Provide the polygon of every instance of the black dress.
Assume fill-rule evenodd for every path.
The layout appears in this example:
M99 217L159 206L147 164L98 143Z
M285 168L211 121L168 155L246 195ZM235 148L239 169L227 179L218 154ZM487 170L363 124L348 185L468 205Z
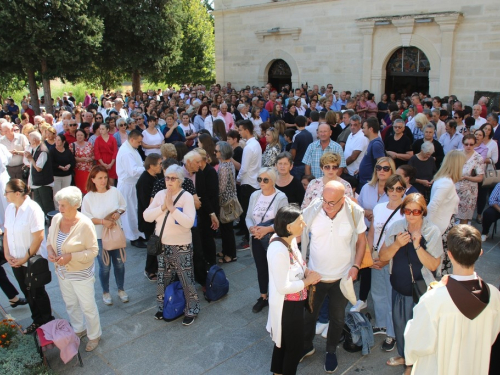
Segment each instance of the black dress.
M301 206L302 202L304 198L305 192L304 188L301 182L294 176L292 180L288 185L281 187L277 185L275 187L286 195L290 204L295 203Z

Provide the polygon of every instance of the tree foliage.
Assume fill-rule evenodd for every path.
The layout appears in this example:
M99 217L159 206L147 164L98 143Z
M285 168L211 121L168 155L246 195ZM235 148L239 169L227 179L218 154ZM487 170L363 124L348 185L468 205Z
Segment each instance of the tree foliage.
M199 0L182 0L182 53L180 61L169 69L168 73L165 80L168 82L189 83L212 83L215 79L214 71L215 61L214 29L210 15L207 11L205 5Z

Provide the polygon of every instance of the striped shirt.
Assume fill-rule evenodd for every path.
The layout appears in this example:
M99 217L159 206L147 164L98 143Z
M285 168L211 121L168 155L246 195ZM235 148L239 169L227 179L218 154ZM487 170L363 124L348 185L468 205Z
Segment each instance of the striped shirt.
M61 279L71 280L76 281L82 281L94 277L94 264L88 268L78 271L74 271L70 272L66 271L66 266L58 266L56 263L56 272ZM69 234L64 233L59 230L56 243L57 256L63 256L61 249L63 242L65 241Z

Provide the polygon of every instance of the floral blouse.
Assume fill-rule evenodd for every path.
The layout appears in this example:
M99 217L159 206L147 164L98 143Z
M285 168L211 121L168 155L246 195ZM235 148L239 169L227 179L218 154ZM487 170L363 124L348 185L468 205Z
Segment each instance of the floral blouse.
M94 164L94 149L93 145L89 142L85 142L85 146L81 147L75 142L71 146L73 153L74 151L75 158L91 158L93 161L83 162L76 162L75 170L84 171L90 172Z
M309 184L305 193L304 199L301 208L303 209L307 207L314 199L322 196L324 186L323 177L318 179L313 179ZM344 185L345 189L345 196L349 197L349 198L353 199L354 197L351 185L346 181L344 179L340 179L339 183L340 181Z
M279 143L271 147L268 143L262 157L262 167L271 167L275 166L277 157L278 155L281 151L281 147Z
M219 186L219 205L222 206L228 202L232 199L237 197L236 194L235 169L233 163L229 161L230 162L220 162L218 170Z
M304 260L302 260L302 264L299 263L299 258L295 253L299 252L295 242L295 247L291 247L288 252L290 261L290 268L294 268L296 270L297 266L301 268L303 273L306 268L306 264ZM285 301L303 301L307 299L307 288L305 288L298 292L294 293L286 294L284 298ZM305 278L305 274L301 277Z

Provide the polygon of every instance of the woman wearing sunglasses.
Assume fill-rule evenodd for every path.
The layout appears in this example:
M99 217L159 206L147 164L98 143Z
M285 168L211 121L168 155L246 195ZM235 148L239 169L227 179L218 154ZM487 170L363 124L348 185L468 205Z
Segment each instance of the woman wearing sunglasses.
M385 241L379 252L380 262L391 262L390 269L391 269L390 282L393 290L392 299L392 314L398 357L392 357L387 361L387 365L392 366L404 365L404 332L407 322L413 318L413 311L414 303L412 295L412 273L414 281L423 280L427 286L435 280L433 274L439 267L443 253L440 229L427 218L427 207L423 195L417 193L407 196L402 203L400 212L405 218L392 224L386 232ZM412 367L407 367L404 374L409 375Z
M466 224L471 221L476 207L478 192L478 183L482 182L484 177L484 162L482 156L474 150L476 143L475 135L469 134L464 136L462 140L463 150L466 160L462 169L462 179L455 183L455 187L459 198L458 211L456 218L460 220L460 224Z
M390 201L377 204L373 210L373 216L367 238L369 246L372 250L374 261L371 274L371 281L373 288L371 288L371 293L374 305L375 317L375 326L373 329L374 334L386 334L386 338L381 348L386 351L392 351L396 342L392 317L392 288L390 282L390 275L388 263L380 260L378 252L384 243L385 234L394 222L404 219L404 215L399 212L401 207L407 186L403 177L395 173L387 179L384 189Z
M395 164L392 158L388 157L380 157L377 162L372 177L371 181L364 185L358 198L358 204L365 210L365 223L368 228L370 228L371 221L373 220L373 209L377 204L387 202L389 199L385 190L385 185L388 179L391 175L395 174L396 170ZM371 268L364 268L359 272L360 282L360 286L359 299L356 304L351 309L351 311L358 312L367 307L366 301L371 287Z
M252 311L256 313L260 312L264 307L268 306L268 290L269 278L267 258L267 249L270 237L274 230L274 219L278 210L289 203L285 194L275 188L277 174L274 168L264 167L259 170L257 181L260 186L260 190L255 191L250 197L249 204L245 221L251 236L250 244L257 269L258 282L261 296L253 307Z
M322 178L313 179L308 185L301 208L304 209L316 198L322 196L324 185L331 181L337 181L342 183L345 188L345 195L351 199L354 199L354 197L351 185L346 181L338 176L338 172L341 161L340 155L332 152L325 152L320 159L320 167L324 174Z

